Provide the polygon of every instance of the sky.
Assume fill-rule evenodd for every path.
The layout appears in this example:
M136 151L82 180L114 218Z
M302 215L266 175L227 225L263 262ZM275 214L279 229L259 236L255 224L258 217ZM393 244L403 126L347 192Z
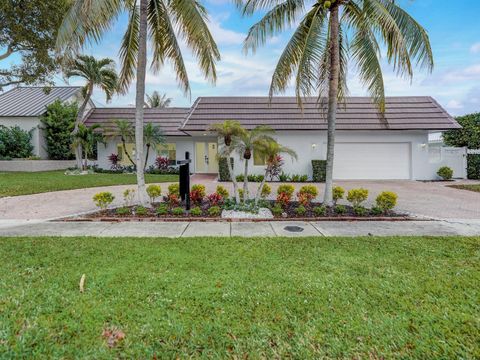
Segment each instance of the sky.
M432 73L417 68L412 81L398 78L389 65L384 61L383 66L386 92L386 96L419 95L432 96L453 115L460 115L480 110L480 0L399 0L398 3L414 17L427 31L430 37L436 64ZM201 0L209 12L209 27L219 47L222 59L217 64L218 81L215 85L210 84L202 77L190 52L183 46L183 52L190 79L191 94L186 96L179 90L171 67L167 64L159 74L148 72L146 82L147 94L155 90L166 94L173 99L172 106L190 106L198 96L267 96L272 73L278 59L292 32L288 31L269 40L266 45L254 54L245 55L242 51L242 43L250 26L260 19L262 14L257 14L253 17L242 17L230 0ZM99 57L109 57L118 62L117 54L126 25L127 17L122 14L105 36L100 43L85 47L84 52ZM115 97L108 105L104 95L97 89L94 93L93 98L97 106L133 106L135 86L133 83L127 95ZM366 95L365 90L358 81L355 69L349 66L348 85L352 96ZM72 79L68 84L73 85L84 84L80 79ZM55 76L57 85L64 84L61 76ZM291 87L285 94L294 95Z

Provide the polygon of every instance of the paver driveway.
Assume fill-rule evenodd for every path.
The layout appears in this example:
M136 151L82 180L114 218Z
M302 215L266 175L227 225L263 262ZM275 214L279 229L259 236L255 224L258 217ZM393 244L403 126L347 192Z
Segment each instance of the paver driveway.
M370 191L369 201L373 202L378 193L385 190L395 191L399 196L398 209L416 216L440 219L480 219L480 193L446 187L451 183L430 182L426 183L414 181L339 181L335 183L347 189L363 187ZM73 190L13 197L0 198L0 219L50 219L68 216L94 210L92 196L99 191L112 191L116 197L115 204L120 205L122 201L122 192L128 188L133 188L132 184L124 186L119 186ZM193 176L192 183L204 183L207 187L207 192L213 192L218 184L215 180L207 177ZM321 195L323 191L323 184L316 184ZM272 194L276 191L278 184L272 183ZM162 188L165 192L169 183L161 183ZM251 190L255 189L258 184L250 184ZM226 187L231 189L231 184L222 183ZM298 188L303 184L294 184Z

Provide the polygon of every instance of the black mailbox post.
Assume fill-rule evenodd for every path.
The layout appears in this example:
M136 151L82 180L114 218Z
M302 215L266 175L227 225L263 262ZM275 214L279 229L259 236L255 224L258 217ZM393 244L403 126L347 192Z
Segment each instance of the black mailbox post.
M180 165L179 178L179 190L182 201L185 201L186 206L186 210L189 211L190 209L190 195L189 197L190 189L190 165L191 161L188 150L185 154L185 160L181 160L177 161L177 165Z

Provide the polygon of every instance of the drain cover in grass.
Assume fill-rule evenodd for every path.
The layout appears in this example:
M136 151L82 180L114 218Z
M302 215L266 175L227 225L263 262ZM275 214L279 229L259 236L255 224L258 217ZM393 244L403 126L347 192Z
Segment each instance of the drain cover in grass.
M299 226L285 226L284 229L285 230L289 232L301 232L305 229Z

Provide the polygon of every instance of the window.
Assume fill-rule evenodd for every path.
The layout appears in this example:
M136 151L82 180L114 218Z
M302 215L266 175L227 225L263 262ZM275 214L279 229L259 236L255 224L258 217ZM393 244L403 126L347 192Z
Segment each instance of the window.
M160 156L168 158L171 162L175 162L176 160L176 144L174 143L168 143L164 145L158 145L157 148L157 152L158 156Z
M261 154L257 152L254 152L253 155L254 161L254 165L257 166L262 166L266 165L266 157Z

